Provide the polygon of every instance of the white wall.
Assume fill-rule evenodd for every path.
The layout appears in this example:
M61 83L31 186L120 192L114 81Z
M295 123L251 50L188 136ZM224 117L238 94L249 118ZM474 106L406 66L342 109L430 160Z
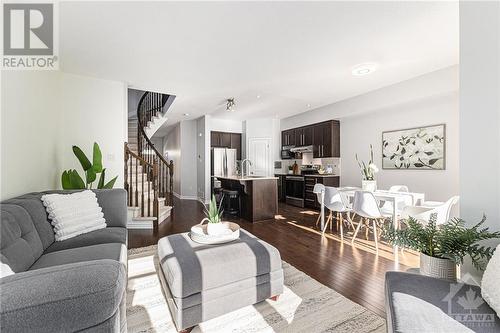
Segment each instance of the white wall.
M210 145L210 116L206 115L197 119L197 148L196 146L197 154L197 196L200 201L207 202L210 198Z
M62 73L61 80L61 127L60 140L62 156L62 170L73 168L80 172L81 166L71 150L72 145L78 145L91 159L93 142L98 142L103 155L103 165L106 169L106 180L110 181L113 177L118 176L115 187L123 187L124 158L123 149L124 142L127 140L126 133L127 124L123 116L127 111L127 89L125 83Z
M1 173L2 183L1 198L4 199L27 192L61 188L60 177L62 170L76 168L81 173L81 168L71 149L74 144L80 146L90 156L94 140L100 144L103 155L103 164L108 170L108 179L115 175L119 176L115 187L123 187L123 144L125 140L127 103L126 87L123 83L73 75L61 72L29 71L4 71L2 75L2 96Z
M244 122L240 121L225 119L220 119L211 117L209 122L210 126L210 131L217 131L235 133L242 133L243 129L243 123Z
M461 200L460 212L462 217L470 224L477 222L481 217L483 213L487 216L486 226L494 230L500 230L500 62L500 2L474 2L460 1L460 8L460 172L461 186L460 190ZM462 272L470 272L474 273L470 264L464 266ZM498 240L491 244L498 244Z
M181 195L183 199L197 199L198 195L197 194L197 124L196 120L186 120L180 122L180 130L181 148L182 152L181 157L181 164L180 168L182 169L181 182Z
M369 159L369 144L373 145L375 163L379 166L380 170L376 177L379 188L388 189L391 185L400 184L407 185L411 191L426 193L426 200L445 201L452 196L459 194L459 142L458 91L440 96L435 96L371 113L341 119L341 160L342 166L341 185L361 186L361 178L359 168L355 159L356 152L361 160ZM381 142L381 136L383 131L437 124L446 123L446 170L385 170L381 168L382 161Z
M181 176L182 172L181 163L181 146L180 127L180 123L175 125L175 126L164 139L164 147L163 151L168 154L168 161L172 160L174 164L173 186L173 190L179 197L181 193Z
M59 104L58 92L59 84L59 72L47 71L2 71L1 132L1 192L0 196L2 200L29 192L57 188L60 183L60 176L58 167L62 158L58 152Z
M471 223L478 220L484 211L488 218L487 225L500 231L500 77L500 2L460 2L460 117L461 121L460 132L461 143L460 147L461 203L461 215Z
M281 130L332 119L340 119L341 145L341 185L361 186L360 173L354 156L357 152L361 158L369 158L369 145L373 143L375 160L381 168L381 141L382 131L401 129L434 124L446 123L447 138L446 155L446 170L381 170L376 177L380 188L386 188L394 184L407 184L412 191L420 191L426 193L426 199L443 201L459 193L459 161L458 66L453 66L368 93L282 120Z

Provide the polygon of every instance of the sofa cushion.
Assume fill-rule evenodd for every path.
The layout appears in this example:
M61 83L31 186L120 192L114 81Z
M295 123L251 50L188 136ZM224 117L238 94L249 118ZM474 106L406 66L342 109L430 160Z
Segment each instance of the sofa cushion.
M87 328L97 327L111 318L118 312L124 296L127 280L126 267L115 260L96 260L79 263L55 266L42 269L23 272L6 277L0 280L0 287L2 291L2 305L0 309L0 330L7 332L79 332ZM119 327L108 331L118 332ZM88 331L98 332L105 331L96 329Z
M429 311L436 311L436 309L440 309L444 315L448 316L452 319L459 319L464 317L463 315L477 314L485 320L490 320L487 322L481 322L472 326L473 322L460 322L475 332L500 332L500 319L496 316L494 311L481 298L481 291L478 286L461 283L455 283L451 281L415 274L400 272L387 272L385 285L388 328L389 332L407 332L408 325L404 321L404 311L398 309L402 300L407 299L413 299L412 304L416 304L418 311L413 311L414 315L414 321L418 321L425 322L424 326L415 328L417 332L422 332L430 327L434 327L434 332L440 332L442 327L443 319L438 322L429 322ZM463 299L467 300L472 297L477 303L477 308L471 309L464 309L463 304ZM422 304L428 304L427 308L422 308ZM410 306L410 304L405 304L405 306ZM465 316L466 321L469 317Z
M48 253L61 250L77 248L92 245L110 243L116 243L127 244L127 229L120 227L109 227L104 229L101 229L77 236L73 238L63 241L58 242L54 242L44 253Z
M111 259L120 262L126 266L127 264L127 249L125 245L120 243L109 243L107 244L101 244L64 250L43 254L30 268L30 270L39 269L54 266L80 262L104 259Z
M6 258L11 269L15 272L21 272L26 270L42 255L43 249L43 245L32 219L24 207L13 204L1 204L0 245L0 253Z
M43 248L44 250L50 246L55 240L54 236L54 232L49 220L48 221L46 210L40 198L44 193L30 193L6 201L1 204L14 204L23 207L31 218L32 221L37 231L42 242Z

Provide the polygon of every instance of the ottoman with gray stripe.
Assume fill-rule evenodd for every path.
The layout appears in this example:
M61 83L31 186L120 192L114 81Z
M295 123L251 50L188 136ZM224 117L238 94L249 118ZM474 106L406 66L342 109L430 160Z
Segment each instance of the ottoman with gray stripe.
M283 282L284 278L280 254L276 248L245 231L240 229L240 238L229 243L214 245L206 245L193 242L190 238L188 233L175 234L160 239L158 243L158 255L161 269L159 273L163 288L175 325L179 331L195 326L200 323L246 306L254 304L281 294L283 290Z

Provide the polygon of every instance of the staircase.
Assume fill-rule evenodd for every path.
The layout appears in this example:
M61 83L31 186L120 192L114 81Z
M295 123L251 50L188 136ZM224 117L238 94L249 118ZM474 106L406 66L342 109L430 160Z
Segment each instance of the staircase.
M151 130L151 125L160 118L166 118L162 110L166 100L165 95L157 93L146 92L140 100L137 111L137 119L129 119L128 128L128 140L125 144L125 166L124 171L125 187L127 191L128 209L128 229L150 229L157 230L158 226L169 217L172 208L173 162L167 162L159 151L150 140L151 134L146 132Z

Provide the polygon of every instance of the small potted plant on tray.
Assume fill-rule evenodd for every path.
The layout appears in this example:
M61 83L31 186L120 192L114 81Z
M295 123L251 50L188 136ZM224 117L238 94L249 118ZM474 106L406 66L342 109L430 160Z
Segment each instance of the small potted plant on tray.
M420 252L420 274L440 278L451 280L456 280L457 275L456 270L456 266L462 264L465 257L470 256L474 267L480 270L484 270L485 266L494 252L494 248L478 244L479 241L496 238L500 238L500 232L490 232L489 229L482 226L486 219L485 215L479 223L471 227L467 227L464 220L457 218L452 219L446 223L441 225L436 225L436 215L432 214L429 223L424 223L411 217L406 222L406 227L399 229L395 229L392 225L386 226L383 233L386 240L395 245L410 249L415 250Z
M218 206L214 195L213 194L209 205L205 205L204 209L206 217L202 220L200 224L202 224L206 221L208 221L207 228L207 234L216 236L231 233L231 231L226 223L223 223L222 219L223 211L222 207L223 197L222 197Z

